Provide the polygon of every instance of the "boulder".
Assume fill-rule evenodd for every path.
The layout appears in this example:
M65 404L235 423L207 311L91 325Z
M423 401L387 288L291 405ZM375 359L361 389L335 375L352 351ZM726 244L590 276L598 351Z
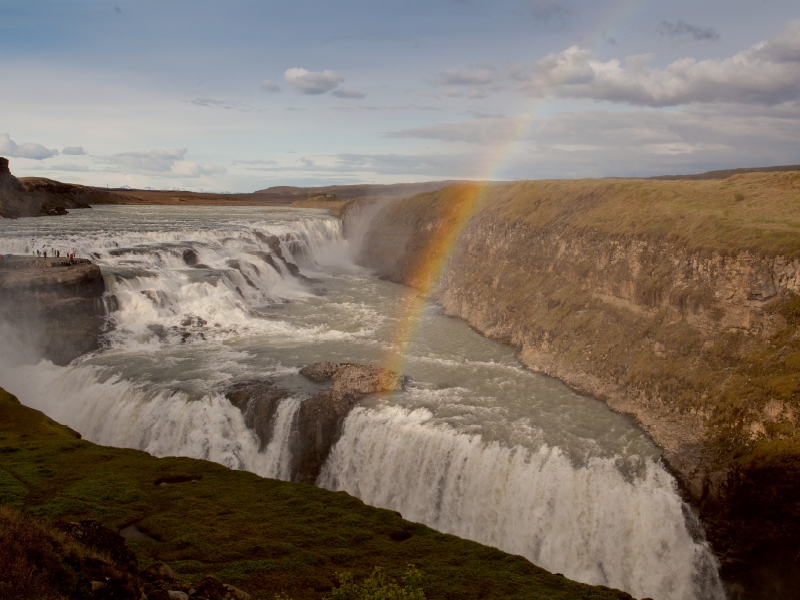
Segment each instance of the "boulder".
M331 449L341 435L341 427L345 418L366 394L398 390L402 389L404 379L401 374L381 367L351 363L320 362L305 367L299 372L311 380L319 382L332 380L334 384L327 390L319 393L302 403L298 412L297 426L298 436L295 480L314 484Z
M127 546L124 538L116 532L93 520L83 520L78 522L69 522L59 525L62 531L86 546L107 555L116 564L133 573L137 572L137 559L135 553Z

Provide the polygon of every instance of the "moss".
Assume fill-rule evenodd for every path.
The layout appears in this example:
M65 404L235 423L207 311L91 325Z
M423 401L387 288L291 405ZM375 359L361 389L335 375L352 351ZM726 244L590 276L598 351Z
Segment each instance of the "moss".
M390 578L399 578L411 562L424 574L426 598L612 599L629 597L621 592L579 584L547 572L518 557L405 521L394 512L367 506L355 498L306 485L264 479L247 472L230 470L215 463L185 458L156 458L135 450L108 448L77 439L75 432L56 423L39 412L20 405L15 398L0 389L0 435L4 447L21 449L2 454L0 477L0 502L51 520L95 519L116 530L132 524L155 540L130 540L142 567L158 559L168 563L183 578L196 581L209 574L245 589L256 598L270 598L282 590L295 599L323 597L336 580L336 573L349 570L359 581L379 566Z

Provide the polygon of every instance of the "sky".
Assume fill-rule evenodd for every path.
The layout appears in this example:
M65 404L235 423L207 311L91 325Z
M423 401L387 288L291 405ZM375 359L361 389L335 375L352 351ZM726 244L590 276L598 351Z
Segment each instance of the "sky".
M0 155L10 158L12 173L101 186L248 192L272 186L410 182L450 179L510 180L696 173L714 169L800 164L800 3L795 0L336 0L226 0L0 0Z

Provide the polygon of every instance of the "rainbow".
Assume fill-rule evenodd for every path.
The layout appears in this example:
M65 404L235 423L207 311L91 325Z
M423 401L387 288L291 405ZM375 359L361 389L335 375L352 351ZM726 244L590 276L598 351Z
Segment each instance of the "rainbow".
M515 148L526 136L539 113L557 96L559 88L567 81L551 81L549 89L535 100L521 116L515 119L515 125L505 140L486 155L484 172L474 179L476 183L464 186L458 190L460 197L455 201L450 218L445 220L446 225L433 233L423 259L416 264L410 279L415 282L414 287L407 290L401 302L394 340L382 363L396 372L404 372L410 344L415 340L424 309L450 258L466 225L480 208L489 186L501 168L514 153ZM590 38L594 47L609 34L617 30L625 23L647 2L643 0L628 0L617 4L599 22Z

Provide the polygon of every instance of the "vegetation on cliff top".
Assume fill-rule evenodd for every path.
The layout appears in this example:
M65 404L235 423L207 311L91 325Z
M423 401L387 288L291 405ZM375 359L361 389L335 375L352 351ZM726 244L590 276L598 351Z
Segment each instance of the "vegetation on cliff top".
M424 577L422 584L427 598L615 599L631 597L623 592L580 584L547 572L518 557L402 520L395 512L373 508L344 493L334 493L307 485L264 479L247 472L233 471L212 462L185 458L157 458L135 450L104 447L83 440L72 430L21 404L11 395L0 389L0 503L53 522L94 519L117 531L132 524L152 539L128 539L143 568L157 560L167 562L183 580L197 581L208 574L242 588L257 598L270 598L282 592L295 599L325 597L334 588L338 573L351 572L359 582L379 567L393 580L402 577L410 563L417 565Z
M748 173L721 180L673 180L607 179L530 181L487 187L480 213L510 223L526 225L536 229L569 228L621 237L671 241L690 250L709 250L730 253L745 250L758 254L800 256L800 172L778 172L774 173ZM438 197L446 202L458 202L465 186L452 186L439 193ZM422 205L430 201L431 193L405 201Z

